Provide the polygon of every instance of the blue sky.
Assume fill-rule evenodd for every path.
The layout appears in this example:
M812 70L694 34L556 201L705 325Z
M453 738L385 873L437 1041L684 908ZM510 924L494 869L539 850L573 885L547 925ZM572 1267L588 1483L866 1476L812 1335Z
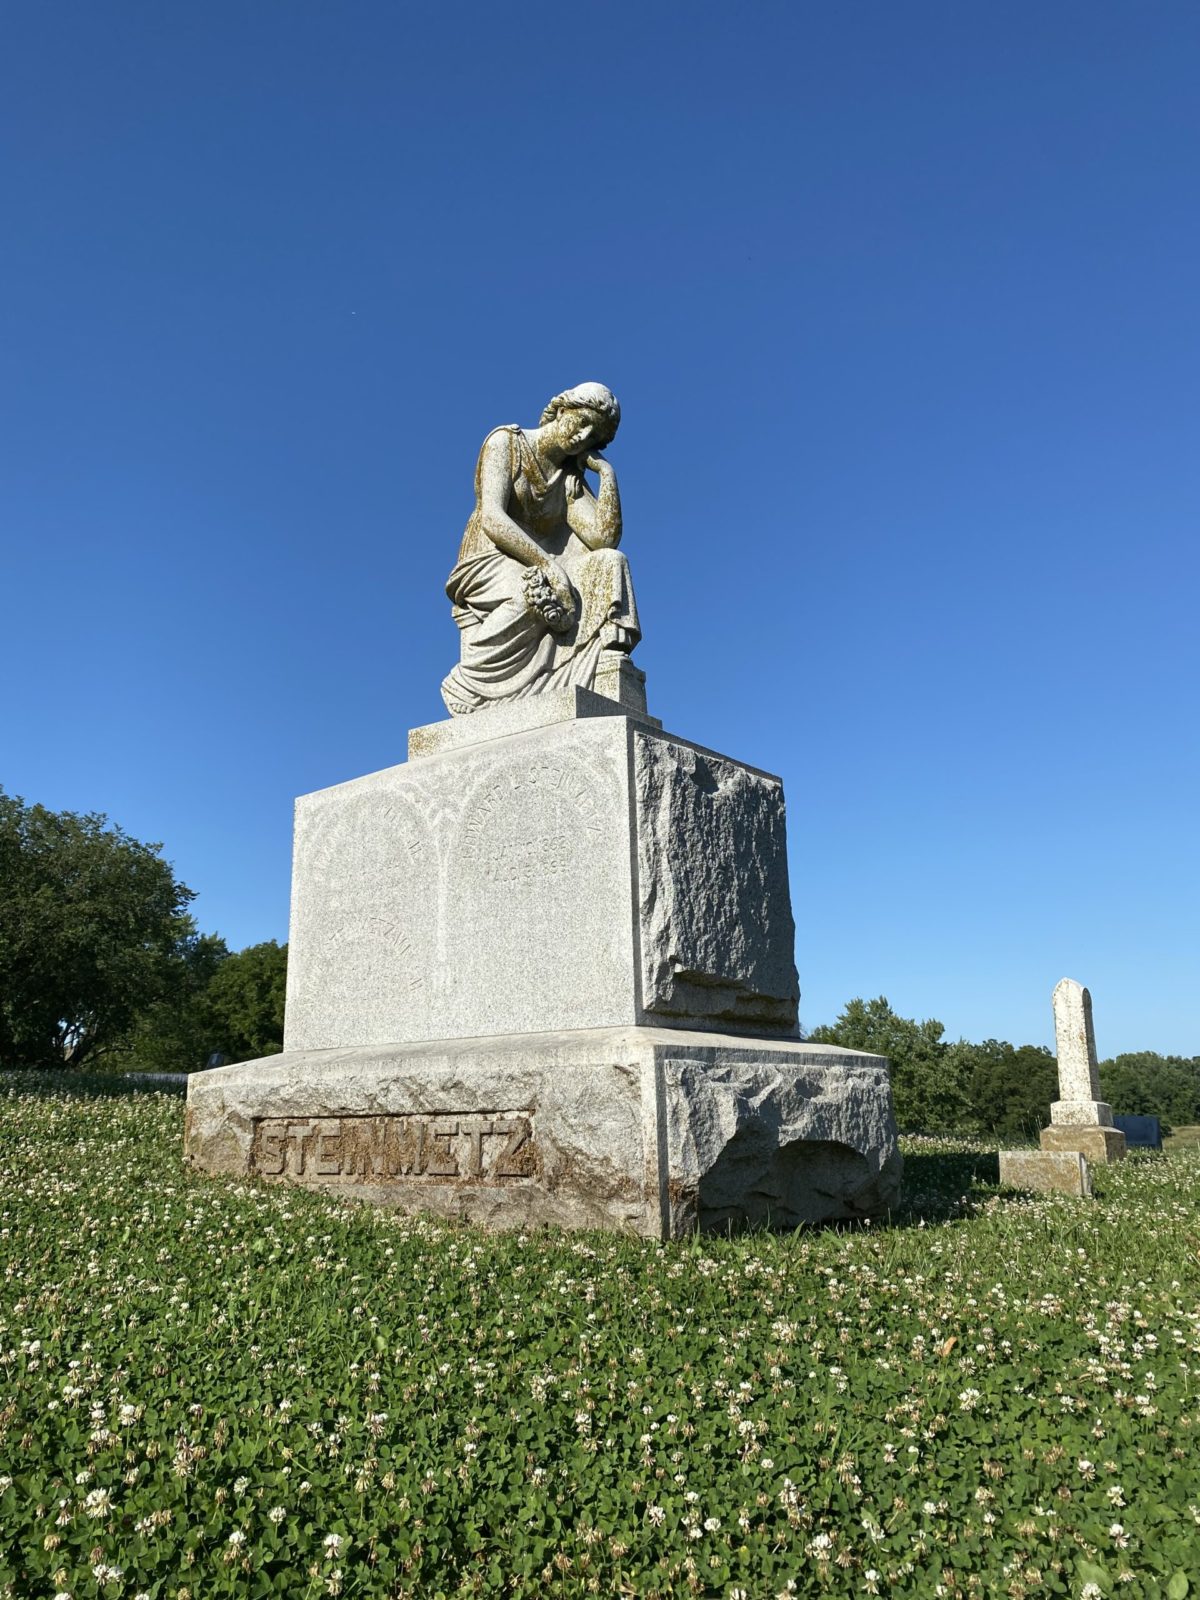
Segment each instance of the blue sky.
M39 5L26 0L0 17L0 523L5 543L0 784L53 807L102 811L164 850L197 893L197 918L236 946L286 934L293 796L403 760L407 728L434 720L457 640L442 589L467 514L478 443L500 421L532 422L552 392L592 377L616 389L625 417L615 445L652 707L670 730L784 776L804 1024L830 1020L850 996L885 993L904 1014L941 1017L950 1035L1051 1042L1050 990L1065 973L1092 987L1099 1050L1200 1051L1196 733L1200 333L1200 10L1189 4L611 4L606 7L273 3Z

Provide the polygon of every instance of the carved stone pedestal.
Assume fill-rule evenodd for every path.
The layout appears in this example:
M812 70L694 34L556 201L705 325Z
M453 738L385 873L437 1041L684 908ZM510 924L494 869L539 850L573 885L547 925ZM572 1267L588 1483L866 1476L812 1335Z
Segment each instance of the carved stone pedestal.
M191 1079L187 1113L186 1158L207 1171L296 1182L399 1208L508 1227L543 1224L628 1230L657 1239L750 1223L786 1226L877 1213L895 1202L900 1176L884 1059L833 1047L658 1028L633 1027L345 1050L297 1051L216 1070Z
M1123 1159L1127 1154L1125 1134L1113 1127L1100 1125L1063 1125L1053 1124L1040 1132L1040 1144L1043 1151L1077 1152L1083 1155L1093 1164L1104 1164Z
M385 1204L519 1227L540 1223L627 1228L656 1237L755 1220L789 1224L879 1212L897 1201L901 1168L884 1059L800 1041L782 790L777 778L668 734L637 705L641 675L621 656L611 686L623 701L580 688L518 700L413 732L408 762L297 801L284 1055L195 1075L189 1084L187 1154L201 1169L322 1185Z

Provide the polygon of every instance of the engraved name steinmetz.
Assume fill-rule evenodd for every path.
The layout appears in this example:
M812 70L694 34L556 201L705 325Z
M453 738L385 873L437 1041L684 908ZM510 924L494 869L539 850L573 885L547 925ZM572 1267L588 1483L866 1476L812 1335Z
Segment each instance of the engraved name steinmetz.
M258 1175L340 1179L356 1182L413 1178L444 1182L505 1183L534 1176L538 1166L530 1116L525 1113L486 1114L454 1114L260 1118L255 1121L251 1153L251 1170Z

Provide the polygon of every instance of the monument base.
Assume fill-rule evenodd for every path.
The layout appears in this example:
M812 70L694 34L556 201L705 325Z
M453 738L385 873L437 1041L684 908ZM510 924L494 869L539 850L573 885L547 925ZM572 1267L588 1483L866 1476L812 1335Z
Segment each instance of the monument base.
M898 1202L901 1170L885 1059L833 1046L644 1026L348 1048L296 1051L195 1074L189 1081L185 1149L188 1161L206 1172L295 1182L376 1203L500 1227L617 1228L660 1240L748 1225L790 1226L879 1214Z
M1081 1197L1090 1197L1092 1192L1087 1160L1080 1152L1061 1150L1027 1150L1003 1151L999 1152L1000 1183L1002 1187L1037 1192L1056 1192Z
M1094 1164L1107 1164L1126 1158L1126 1136L1112 1126L1052 1124L1041 1131L1040 1142L1042 1151L1078 1152Z

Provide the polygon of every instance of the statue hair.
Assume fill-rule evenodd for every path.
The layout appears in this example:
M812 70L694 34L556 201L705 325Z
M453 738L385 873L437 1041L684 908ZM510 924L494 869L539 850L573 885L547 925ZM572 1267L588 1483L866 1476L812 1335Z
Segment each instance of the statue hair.
M614 435L619 424L621 413L619 403L610 389L600 383L588 382L576 386L553 397L544 409L540 419L542 425L550 422L566 411L584 409L595 412L605 417L611 425Z

